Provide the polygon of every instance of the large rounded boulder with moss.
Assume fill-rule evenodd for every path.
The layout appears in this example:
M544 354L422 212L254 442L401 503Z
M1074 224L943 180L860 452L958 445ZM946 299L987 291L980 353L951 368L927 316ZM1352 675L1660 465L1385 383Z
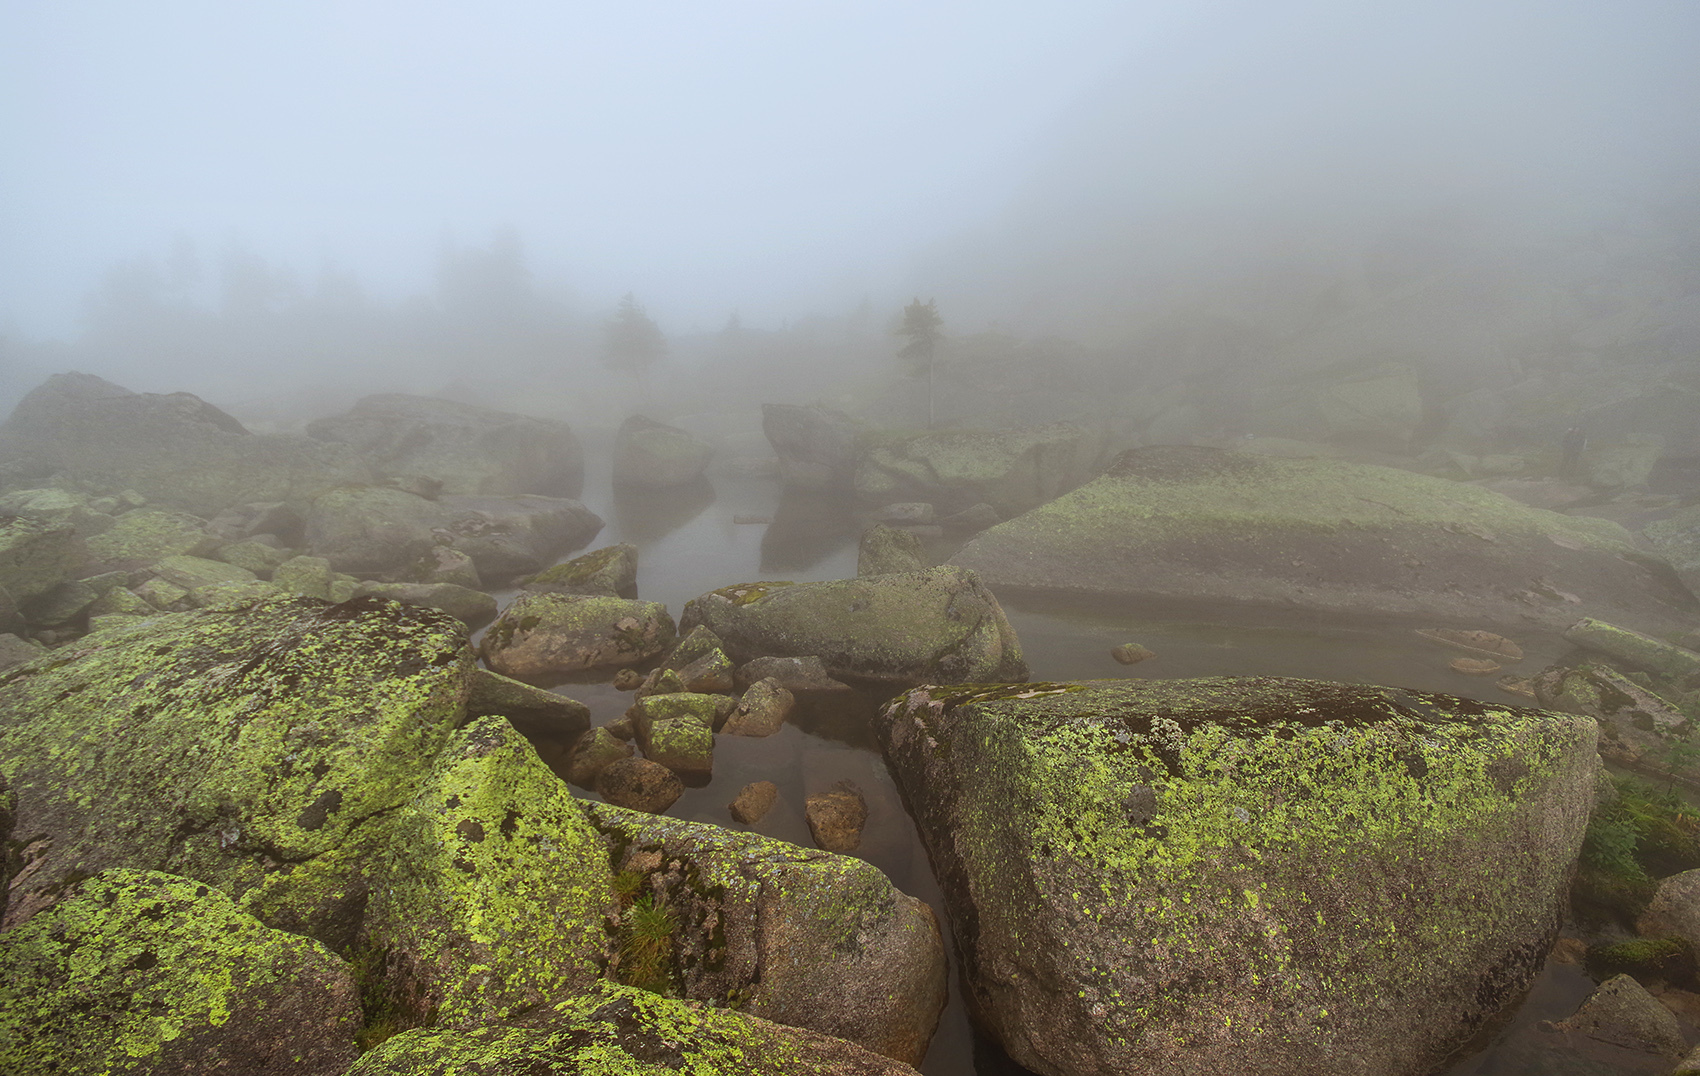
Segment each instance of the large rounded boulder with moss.
M1523 990L1543 961L1564 913L1566 884L1583 838L1594 791L1596 727L1591 719L1387 688L1261 678L918 688L890 703L875 724L934 864L950 911L972 1016L1022 1065L1050 1076L1127 1072L1417 1075L1431 1070Z
M597 669L635 665L655 657L671 647L676 637L675 625L664 604L603 595L525 592L507 607L485 635L480 646L483 658L491 669L503 675L534 682L554 680Z
M1281 459L1203 447L1138 448L1122 454L1101 477L1045 505L981 533L950 561L976 569L990 585L1065 593L1228 601L1338 613L1397 614L1563 629L1584 613L1654 633L1680 630L1700 609L1665 563L1634 548L1630 535L1617 523L1533 509L1482 488L1395 469L1323 459Z
M683 632L703 624L723 641L725 651L736 665L761 657L819 657L830 675L897 684L1025 680L1027 670L1016 634L998 602L973 571L943 566L912 572L814 583L758 582L723 587L687 602L679 624Z

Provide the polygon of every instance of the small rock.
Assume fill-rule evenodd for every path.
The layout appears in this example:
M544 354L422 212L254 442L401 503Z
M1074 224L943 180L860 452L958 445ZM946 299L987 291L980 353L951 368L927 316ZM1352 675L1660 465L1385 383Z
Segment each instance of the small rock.
M1531 677L1509 675L1499 678L1496 685L1508 693L1531 699L1537 699L1534 681Z
M276 566L272 572L272 582L278 587L301 596L331 600L331 586L334 576L329 559L301 554Z
M722 639L705 625L699 624L683 635L661 664L664 668L680 670L713 651L725 651L725 645Z
M1448 663L1452 670L1466 675L1481 676L1490 675L1499 671L1501 667L1498 663L1487 659L1457 658Z
M740 823L748 825L753 824L761 820L775 804L778 794L777 785L770 781L763 780L745 785L728 808L733 819Z
M1416 635L1444 646L1490 656L1502 662L1517 662L1522 660L1523 652L1516 643L1500 635L1482 630L1448 629L1418 629Z
M1137 643L1128 643L1116 647L1111 650L1111 656L1118 662L1125 665L1135 664L1156 657L1154 652Z
M731 693L735 688L734 670L730 659L718 649L705 654L678 671L678 679L682 682L684 690L691 692L718 694Z
M634 717L628 712L602 726L608 733L628 742L636 737L636 723Z
M1580 1032L1605 1043L1676 1058L1684 1057L1687 1047L1681 1026L1674 1015L1629 975L1618 975L1601 984L1584 1002L1574 1015L1556 1025L1559 1030Z
M581 737L573 749L569 769L569 782L585 789L594 789L603 770L614 762L633 757L635 748L603 727L592 729Z
M682 795L684 787L678 776L666 767L645 758L626 758L608 764L598 777L595 789L606 801L615 805L649 813L660 813L668 809Z
M897 574L921 570L926 564L920 539L913 533L877 522L863 533L859 541L857 571L858 578L889 574Z
M644 674L633 668L627 667L619 670L615 673L612 684L615 689L621 691L636 691L645 681Z
M820 658L816 656L801 657L764 657L755 659L736 669L736 682L745 687L762 679L774 678L795 696L840 695L850 694L853 690L850 686L829 676Z
M640 699L654 696L681 693L687 690L684 680L676 671L663 667L651 671L636 689L636 697Z
M806 819L817 846L834 853L845 854L855 851L860 845L862 831L867 819L867 806L861 791L853 782L842 779L827 792L808 797L805 810Z
M750 685L721 730L725 734L742 736L763 737L778 731L795 707L795 697L777 678L767 677Z

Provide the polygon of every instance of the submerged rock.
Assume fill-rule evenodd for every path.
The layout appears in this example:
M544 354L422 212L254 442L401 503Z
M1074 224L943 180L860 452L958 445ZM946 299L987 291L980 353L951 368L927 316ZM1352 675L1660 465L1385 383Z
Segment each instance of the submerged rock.
M645 758L629 758L612 760L603 767L596 778L595 790L611 804L639 812L660 813L670 807L683 793L683 785L678 776L665 766Z
M664 651L675 639L674 623L662 604L613 597L526 592L509 605L482 639L481 652L488 666L501 674L531 680L546 680L597 668L625 666L646 660Z
M1658 1054L1674 1060L1683 1057L1687 1050L1686 1039L1678 1019L1633 978L1627 975L1617 975L1598 986L1572 1016L1556 1025L1556 1031L1577 1032L1611 1045Z
M73 886L58 904L0 938L0 1071L88 1076L161 1073L194 1075L237 1072L254 1076L339 1076L356 1057L355 1034L361 1022L360 1002L350 968L318 942L265 927L218 890L187 878L147 871L112 868Z
M1027 677L1017 637L998 603L973 572L946 566L911 573L815 583L752 583L722 588L691 600L680 619L683 630L705 624L723 640L730 658L740 663L764 656L818 656L829 674L893 683L1009 681Z
M685 997L709 1001L738 998L747 1014L838 1037L892 1058L915 1064L924 1056L945 1000L944 953L934 914L926 904L896 890L885 876L865 862L715 826L637 814L604 805L586 804L587 814L621 856L616 868L644 876L644 890L678 916L668 955Z
M747 825L759 822L778 801L778 787L773 782L764 780L745 785L728 808L730 815L735 821Z
M583 483L583 455L578 439L566 423L494 410L449 400L401 394L381 394L362 398L346 413L310 423L306 432L316 440L349 444L382 477L429 477L446 494L537 494L577 498Z
M827 851L843 854L853 852L860 847L862 830L866 823L868 812L866 802L859 788L852 782L843 779L828 791L807 797L805 808L805 818L816 844Z
M494 1026L464 1030L421 1028L398 1034L358 1060L345 1076L448 1076L473 1072L496 1076L578 1076L672 1072L736 1074L740 1076L916 1076L913 1068L836 1038L766 1020L750 1014L673 999L631 987L604 984L595 992L554 1006L549 1012L531 1016L528 1027Z
M1505 623L1533 622L1559 631L1586 613L1653 632L1690 624L1700 605L1673 580L1667 566L1634 548L1627 532L1614 523L1535 510L1477 487L1383 467L1316 459L1275 459L1194 447L1159 447L1124 452L1102 477L1036 510L980 534L950 561L978 570L989 585L1135 597L1218 600L1337 613L1392 613Z
M1564 912L1567 885L1592 805L1596 761L1592 720L1401 690L1262 678L919 688L893 701L875 721L880 740L937 870L956 931L970 1011L1020 1064L1058 1075L1145 1071L1426 1074L1524 989L1542 962Z
M0 766L16 797L17 832L31 836L5 914L10 929L56 902L76 879L110 867L165 870L215 885L269 924L322 938L347 938L349 911L364 899L359 879L380 821L412 796L414 784L461 718L473 666L463 625L434 611L368 598L337 605L290 597L140 619L135 626L100 632L54 651L51 660L0 673Z

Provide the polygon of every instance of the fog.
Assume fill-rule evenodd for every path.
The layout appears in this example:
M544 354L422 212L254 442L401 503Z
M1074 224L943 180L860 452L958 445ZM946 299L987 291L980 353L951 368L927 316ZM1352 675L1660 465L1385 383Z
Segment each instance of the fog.
M632 293L670 338L670 369L722 363L703 385L758 378L774 397L828 400L874 413L904 391L889 326L912 295L937 299L961 387L1015 392L1009 372L1036 364L1150 396L1183 381L1197 436L1253 429L1243 384L1377 360L1418 368L1432 410L1469 392L1626 361L1688 362L1700 344L1695 189L1698 13L1691 3L1209 4L894 4L660 3L620 9L507 3L472 14L446 5L17 5L0 52L0 302L6 406L48 372L84 368L142 391L193 390L254 420L282 396L304 418L372 388L465 392L499 405L557 411L630 388L601 368L603 327L621 296ZM1028 414L980 401L943 411L946 420L999 423L1068 417L1066 400ZM616 405L690 410L653 394Z

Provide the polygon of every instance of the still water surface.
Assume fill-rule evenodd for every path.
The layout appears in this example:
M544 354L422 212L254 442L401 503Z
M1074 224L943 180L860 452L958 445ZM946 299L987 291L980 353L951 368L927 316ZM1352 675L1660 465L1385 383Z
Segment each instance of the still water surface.
M1482 625L1328 620L1231 608L1161 607L1127 601L1073 601L1000 593L1035 680L1125 677L1170 678L1229 675L1277 675L1393 685L1509 703L1521 702L1485 678L1463 676L1446 667L1456 654L1413 636L1417 626L1473 627ZM781 491L773 480L717 477L677 492L634 494L589 485L582 500L608 522L592 546L628 541L639 547L639 597L664 603L676 619L688 600L717 587L764 579L811 581L855 576L857 539L865 522L850 504L833 497ZM884 698L868 695L852 703L800 713L778 733L766 738L718 737L711 783L687 790L669 815L737 828L726 807L746 783L770 779L780 787L780 801L753 831L813 847L802 813L805 797L848 777L863 790L870 812L859 855L881 869L899 889L930 902L949 932L942 899L921 844L866 724L867 716ZM1542 1070L1525 1051L1538 1022L1568 1016L1593 986L1577 967L1550 962L1522 1007L1447 1071L1448 1076L1529 1076ZM954 980L951 998L922 1070L928 1076L1002 1076L1027 1072L972 1030ZM621 715L632 697L605 684L572 684L556 689L591 706L595 725ZM1528 675L1568 649L1555 635L1517 635L1528 656L1515 670ZM1129 669L1110 658L1110 648L1129 641L1143 644L1158 656ZM539 741L539 753L564 772L566 745ZM953 550L941 544L928 552L941 561Z

